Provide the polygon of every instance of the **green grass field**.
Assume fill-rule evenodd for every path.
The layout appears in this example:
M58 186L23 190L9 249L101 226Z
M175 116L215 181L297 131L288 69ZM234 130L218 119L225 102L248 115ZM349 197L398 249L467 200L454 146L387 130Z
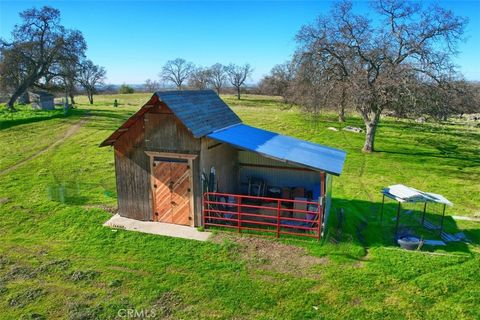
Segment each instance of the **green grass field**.
M112 148L98 148L99 143L148 100L149 94L95 96L95 105L88 105L85 97L78 97L78 108L65 115L62 110L33 112L24 107L13 115L0 108L0 306L0 319L119 319L125 309L154 311L157 319L480 319L480 223L455 220L450 215L480 216L480 129L457 124L418 123L383 118L376 141L377 153L362 154L363 135L342 131L330 131L327 127L362 126L361 118L351 114L346 124L339 124L333 114L321 114L315 119L281 103L275 97L245 96L240 102L230 95L222 97L247 124L346 150L347 159L342 176L334 179L333 206L328 237L324 242L286 239L280 241L218 232L211 241L205 243L102 228L116 206L115 180ZM447 209L446 230L450 232L464 231L471 243L450 244L444 248L423 247L422 251L403 251L392 243L395 203L387 202L384 223L379 224L380 188L394 183L402 183L444 195L455 203L454 207ZM401 222L430 239L438 239L438 235L419 229L412 217L404 216ZM428 218L438 223L441 208L433 206ZM342 207L345 211L345 220L340 229L336 213ZM418 216L422 206L406 206ZM113 99L118 99L121 107L113 108ZM68 138L55 143L68 132Z

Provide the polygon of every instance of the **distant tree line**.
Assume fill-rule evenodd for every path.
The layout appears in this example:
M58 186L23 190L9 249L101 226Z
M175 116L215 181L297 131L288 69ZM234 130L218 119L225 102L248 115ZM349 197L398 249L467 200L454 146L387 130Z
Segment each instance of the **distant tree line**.
M90 102L93 103L93 96L96 92L98 86L103 83L106 75L105 68L96 65L85 57L87 46L85 39L80 31L65 28L60 22L60 11L47 5L40 9L32 8L20 13L21 23L15 26L12 32L10 41L0 39L0 91L9 96L7 108L14 111L14 102L29 90L46 90L54 92L61 92L65 94L66 105L68 106L68 98L74 104L74 97L79 86L84 89Z
M378 19L373 21L368 15L355 13L351 1L336 2L328 14L319 16L316 22L303 26L296 36L297 48L291 60L274 67L269 74L260 81L259 88L261 92L282 96L285 102L298 104L308 111L315 113L323 109L336 109L340 121L345 121L345 110L354 110L362 116L366 130L364 152L374 152L375 135L382 112L401 117L427 115L440 120L452 115L479 111L479 86L465 81L456 69L451 58L456 52L457 43L461 40L467 20L434 4L426 8L418 3L400 0L377 0L372 3L372 9L376 12Z
M230 88L234 88L237 98L240 99L242 90L245 86L245 82L249 79L253 71L252 67L249 64L239 65L234 64L224 65L217 63L209 67L195 66L193 63L181 58L167 61L163 66L159 74L159 81L147 79L144 85L144 90L148 92L153 92L159 90L162 82L177 89L177 90L192 89L204 90L205 89L214 89L218 94Z

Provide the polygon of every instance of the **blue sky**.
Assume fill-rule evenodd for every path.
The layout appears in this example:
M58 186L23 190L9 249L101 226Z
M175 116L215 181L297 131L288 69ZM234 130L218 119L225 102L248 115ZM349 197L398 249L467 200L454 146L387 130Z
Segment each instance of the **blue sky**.
M18 15L19 11L36 6L49 5L59 9L62 15L62 22L66 27L81 30L88 44L88 58L107 68L108 83L124 83L135 84L142 83L148 78L157 80L161 67L167 60L180 57L193 62L198 65L208 66L217 62L227 64L231 62L239 64L249 63L255 68L251 81L256 81L270 71L271 67L288 59L294 51L295 45L294 36L302 25L314 21L316 16L329 10L331 2L325 1L268 1L264 2L254 1L237 2L233 1L193 2L179 1L7 1L0 0L0 37L8 39L13 26L20 21ZM468 41L458 46L461 52L455 60L465 77L470 80L480 80L480 64L478 60L480 49L480 1L440 1L442 6L453 10L455 14L468 17L470 21L466 33ZM360 1L356 5L363 11L368 10L368 4Z

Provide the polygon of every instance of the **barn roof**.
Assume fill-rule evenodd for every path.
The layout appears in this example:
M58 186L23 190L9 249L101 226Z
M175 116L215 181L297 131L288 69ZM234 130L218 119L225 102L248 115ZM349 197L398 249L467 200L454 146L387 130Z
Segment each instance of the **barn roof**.
M235 124L241 123L240 119L213 90L186 90L184 91L161 91L155 92L151 99L138 111L104 141L99 146L111 145L132 125L158 101L165 103L168 107L193 135L197 139L216 130Z
M194 136L198 138L205 136L218 141L232 145L238 148L258 153L264 156L288 163L302 166L316 170L320 170L337 175L341 174L346 156L345 152L341 150L290 137L242 124L240 119L220 98L214 91L210 90L194 91L165 91L156 92L148 102L105 140L99 146L113 145L118 138L124 133L159 101L165 103Z
M254 152L264 156L288 163L308 167L317 170L321 170L336 175L340 175L342 171L346 155L345 151L313 143L287 136L242 124L237 124L206 135L208 137L218 141L230 144L239 148Z
M160 91L155 93L173 112L192 133L195 138L199 138L216 130L235 124L241 123L240 119L213 90L193 90L189 91Z

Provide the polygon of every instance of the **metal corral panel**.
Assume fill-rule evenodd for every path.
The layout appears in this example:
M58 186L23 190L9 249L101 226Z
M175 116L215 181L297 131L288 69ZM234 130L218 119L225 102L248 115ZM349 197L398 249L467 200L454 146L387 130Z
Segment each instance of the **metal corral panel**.
M240 119L213 90L192 90L190 91L160 91L155 93L173 112L192 133L195 138L201 137L216 130L227 127L232 125L241 123Z
M336 175L340 175L342 171L346 155L345 151L312 143L291 137L282 135L268 131L242 124L238 124L206 135L210 138L233 145L241 149L252 151L266 157L270 157L280 161L323 171Z
M259 165L266 165L281 166L287 168L298 168L298 166L269 158L262 156L257 153L249 151L240 151L238 161L241 163L245 163Z

